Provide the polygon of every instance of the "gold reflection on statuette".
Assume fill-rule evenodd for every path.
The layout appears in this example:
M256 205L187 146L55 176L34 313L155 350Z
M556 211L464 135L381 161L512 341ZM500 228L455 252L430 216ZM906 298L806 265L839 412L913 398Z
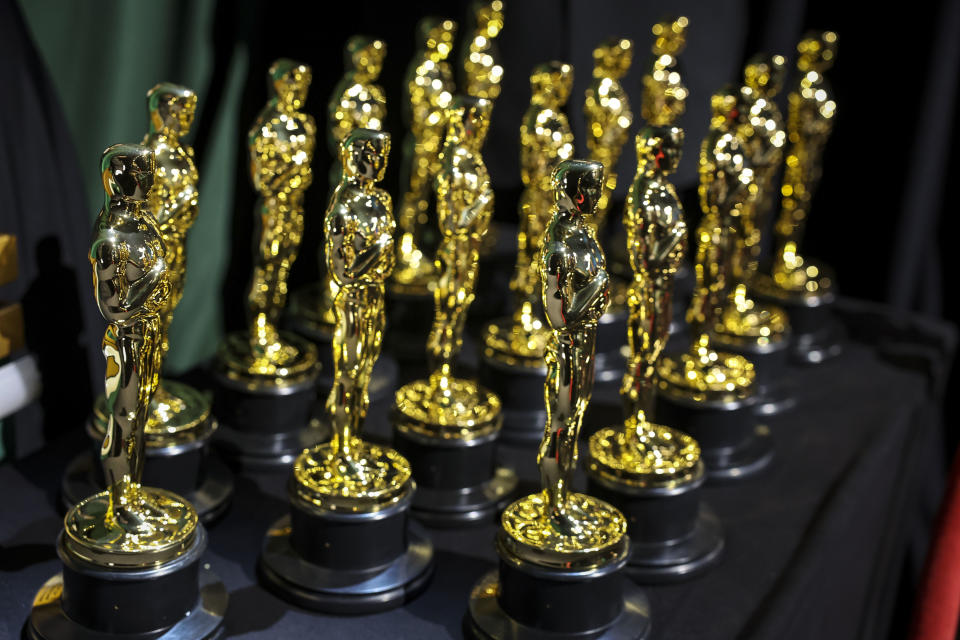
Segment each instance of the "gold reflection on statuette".
M547 370L544 392L547 419L537 458L543 491L526 497L509 506L501 518L505 534L501 539L514 554L541 565L593 567L617 552L626 530L626 521L619 511L600 500L572 492L571 483L577 460L577 441L584 414L592 393L597 326L609 302L609 278L604 255L596 239L595 232L585 219L594 212L602 194L604 168L597 162L572 160L560 163L552 176L556 203L546 230L538 263L544 309L552 331L546 354Z
M798 252L813 196L821 175L821 158L836 115L836 105L824 73L833 66L837 49L837 35L833 32L809 33L798 45L797 69L800 75L797 85L788 95L788 113L787 126L789 146L785 163L780 214L774 228L776 245L771 273L773 285L764 287L805 294L819 294L832 288L832 279L822 266L807 259Z
M318 364L313 346L278 332L278 323L286 302L289 272L297 256L303 233L304 219L303 201L305 192L312 182L311 164L316 143L316 126L312 117L302 111L312 77L310 66L282 58L273 64L269 73L272 96L248 134L251 173L254 187L260 195L256 206L260 232L254 262L254 269L247 298L249 321L247 334L229 334L219 354L219 361L230 377L291 381L311 375Z
M590 159L602 163L605 169L603 193L593 222L599 230L603 229L610 201L617 182L616 168L633 120L633 115L628 97L620 82L631 66L633 53L633 41L623 38L614 38L600 44L593 51L594 66L592 80L585 93L584 113L587 127L587 145Z
M473 18L472 30L466 46L463 50L462 65L465 80L463 91L470 96L494 100L500 95L504 68L498 62L499 55L495 41L504 25L504 2L500 0L476 0L470 5Z
M433 258L427 255L424 233L429 224L429 208L432 185L440 166L439 157L446 127L445 110L451 105L454 91L453 74L449 59L457 29L456 22L427 16L418 23L418 35L421 47L408 67L405 85L406 100L404 105L408 134L404 143L401 173L401 188L403 192L399 205L398 220L400 239L397 245L397 267L393 273L392 289L399 293L426 294L436 278Z
M326 509L365 512L376 511L400 499L411 490L409 463L393 449L365 442L359 437L369 404L368 390L374 365L380 354L385 323L384 284L394 267L395 256L393 235L396 227L389 194L375 184L384 178L390 147L390 134L368 129L353 129L341 144L340 162L343 168L340 182L333 194L325 216L325 243L327 266L338 286L335 302L336 327L333 339L334 378L326 406L333 433L331 441L303 452L295 461L292 494L307 504Z
M641 105L641 116L650 125L673 125L684 112L688 89L683 85L679 70L677 57L686 47L686 32L689 22L686 17L681 17L665 20L654 25L651 30L655 38L652 48L653 61L643 79L643 91Z
M736 130L730 131L729 121L737 103L736 92L725 88L713 96L711 102L713 113L710 130L702 145L699 160L699 195L703 216L696 234L697 249L694 264L696 283L692 300L687 313L687 321L692 339L689 349L680 356L662 358L657 368L659 387L672 387L674 391L698 400L739 397L750 393L755 376L753 364L741 356L715 352L711 344L710 333L717 322L725 302L731 275L729 243L731 229L737 228L744 208L756 195L757 187L754 172L747 156L744 141Z
M439 278L434 292L435 317L427 344L429 377L406 385L396 392L396 403L399 414L407 419L399 422L399 429L411 428L433 437L477 437L500 427L500 401L496 395L480 387L475 381L455 377L452 372L462 345L466 316L474 297L481 242L489 227L493 206L493 194L481 151L488 130L492 103L485 99L458 97L446 112L447 132L436 182L436 199L441 241L436 262Z
M135 145L115 145L106 150L100 166L106 201L97 219L90 256L98 308L109 324L103 339L103 352L106 359L106 434L99 454L108 490L85 499L68 511L64 521L67 546L73 554L101 566L144 567L163 563L179 556L190 544L198 526L195 509L173 493L141 486L145 447L145 429L150 402L158 384L162 347L162 311L168 303L171 288L163 236L148 207L148 197L154 183L155 157L151 148Z
M550 217L553 199L551 175L556 164L572 157L574 150L574 139L567 119L562 110L569 97L573 80L572 65L555 61L536 66L530 78L532 95L520 129L521 155L521 176L524 186L519 205L518 256L510 286L514 296L514 310L512 318L492 323L485 328L484 341L485 355L511 365L542 367L544 353L550 333L537 312L540 288L539 263L540 242Z

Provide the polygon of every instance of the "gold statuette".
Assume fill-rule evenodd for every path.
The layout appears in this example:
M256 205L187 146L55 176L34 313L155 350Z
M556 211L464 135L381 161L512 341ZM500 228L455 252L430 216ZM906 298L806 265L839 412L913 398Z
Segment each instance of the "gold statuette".
M617 182L616 168L634 118L628 97L619 80L628 72L632 62L633 42L628 39L613 38L599 45L593 52L594 64L592 81L586 90L584 108L587 127L587 145L591 160L602 163L605 169L604 189L594 222L599 230L603 229L610 201Z
M475 0L471 5L473 20L471 36L462 50L462 66L465 80L463 90L467 95L494 101L500 94L504 68L497 62L498 52L495 41L504 25L504 2L500 0Z
M562 110L569 97L573 80L573 66L555 61L537 66L531 76L532 101L524 117L520 132L521 150L521 176L524 186L519 206L518 258L510 285L514 295L514 312L512 317L486 326L484 338L485 356L511 365L542 367L545 347L550 334L536 312L541 282L538 271L540 242L548 222L552 195L551 172L558 163L571 158L574 150L574 139L567 119Z
M526 497L510 505L501 517L504 531L502 541L515 556L544 566L578 570L594 568L621 554L625 543L626 519L614 507L596 498L572 492L570 486L577 459L577 440L585 411L592 393L596 334L599 319L605 311L609 300L609 279L605 266L605 258L593 231L584 218L595 211L602 193L603 166L596 162L571 160L560 163L555 171L556 205L544 237L539 263L544 309L552 330L546 357L548 370L544 391L547 419L538 457L543 491Z
M641 116L650 125L671 125L684 113L688 91L683 84L679 71L677 57L686 46L686 32L689 22L686 17L682 17L666 20L653 25L652 30L655 39L652 48L653 61L648 71L643 77L643 93L641 105Z
M384 41L356 34L347 41L344 53L346 72L334 89L328 104L328 144L334 159L330 166L329 183L333 189L339 182L342 168L339 163L340 145L350 132L358 128L382 130L386 115L386 98L384 90L376 82L382 70L387 48ZM319 305L319 310L303 309L305 313L315 316L321 325L332 334L335 318L333 307L337 291L337 286L330 272L325 272L321 286L321 297L314 304Z
M186 266L186 235L198 216L198 175L192 147L183 142L183 138L188 134L195 114L197 102L196 94L188 88L170 83L161 83L152 88L147 95L150 129L142 143L154 152L156 168L153 186L148 195L147 205L161 232L166 250L166 260L170 294L159 312L161 324L160 367L169 349L169 331L174 311L183 295ZM216 424L210 421L210 403L204 395L191 386L173 380L162 380L151 400L145 431L146 439L151 446L168 446L205 437ZM101 396L95 401L92 425L94 431L100 438L104 434L108 418L105 398Z
M275 384L287 384L312 375L317 363L316 350L312 345L289 334L282 334L276 329L287 297L287 279L302 239L304 191L312 182L311 164L315 147L316 127L313 118L302 111L311 79L309 66L282 58L272 65L269 76L274 94L257 119L248 136L253 184L260 195L257 206L260 233L252 279L247 299L250 324L246 334L232 334L227 337L218 354L220 364L231 378Z
M819 295L830 290L833 284L832 277L824 268L800 255L799 246L808 215L812 198L821 174L821 155L831 131L836 113L836 105L824 73L832 67L836 55L837 37L833 31L807 35L798 45L799 56L797 66L800 76L798 84L788 97L788 119L787 124L789 145L783 178L781 211L774 228L776 242L771 273L773 282L763 290L778 289L797 294Z
M158 566L183 554L192 543L199 522L194 507L172 492L140 486L144 463L145 429L150 402L158 384L162 347L162 314L171 291L162 232L148 210L148 196L154 181L155 159L153 151L141 145L114 145L105 151L100 168L107 199L99 216L90 253L98 306L109 325L102 342L106 363L106 434L100 451L107 490L81 501L65 515L65 546L76 556L102 567L130 568Z
M440 168L439 156L445 133L444 111L450 106L454 92L453 73L448 58L451 52L457 28L455 21L429 17L419 21L418 32L422 47L411 62L407 72L405 88L406 96L405 113L409 131L403 150L403 165L401 169L401 187L404 191L400 204L399 216L400 238L397 248L397 268L393 274L392 289L399 293L426 294L436 277L433 260L424 253L424 231L429 221L428 212L433 181Z
M696 282L693 298L686 315L692 340L689 350L680 356L662 358L657 370L660 388L669 387L682 395L698 401L746 397L752 393L755 374L753 364L741 356L716 352L711 345L710 334L719 319L726 297L730 280L729 229L737 227L744 208L756 194L756 183L743 140L736 131L729 131L728 118L735 105L735 95L730 91L721 91L712 98L714 115L709 133L702 145L699 162L700 185L699 194L703 216L696 235L697 249L694 263Z
M492 104L489 100L458 97L447 111L447 133L436 183L437 212L442 239L435 265L440 275L434 293L436 313L427 346L430 379L413 381L396 392L397 411L406 419L397 424L402 429L428 430L427 436L473 438L497 430L500 425L500 400L496 395L479 386L475 381L454 377L453 370L456 358L461 348L467 311L473 300L481 242L489 226L493 204L493 196L488 173L480 153L487 133Z
M736 131L744 143L743 151L754 171L755 194L743 203L738 215L732 216L733 225L728 231L729 293L724 307L713 329L720 341L731 346L760 347L785 340L788 334L789 324L786 312L779 307L759 303L748 294L748 286L756 273L759 261L761 231L764 225L760 208L768 198L767 194L779 168L785 136L778 108L772 101L784 68L783 56L757 57L749 62L745 70L746 84L737 92L720 93L714 96L714 126Z
M590 472L615 486L640 487L675 486L694 477L700 457L699 446L693 438L677 430L651 422L655 397L656 365L669 337L672 314L673 281L685 251L687 228L675 188L668 178L678 167L684 138L683 130L674 126L647 126L636 135L638 165L636 176L628 194L624 222L634 277L628 298L630 310L628 329L629 359L621 390L626 416L624 426L599 430L589 439Z
M385 174L390 146L390 134L367 129L354 129L341 144L342 175L326 213L325 223L327 267L339 287L335 301L336 329L333 340L334 362L334 382L326 404L333 431L332 441L302 452L295 462L293 493L297 499L319 508L352 512L373 512L397 502L412 490L410 464L393 449L364 442L359 435L368 407L368 389L373 367L380 353L385 322L384 303L384 284L393 269L395 257L393 236L395 228L390 195L376 185Z

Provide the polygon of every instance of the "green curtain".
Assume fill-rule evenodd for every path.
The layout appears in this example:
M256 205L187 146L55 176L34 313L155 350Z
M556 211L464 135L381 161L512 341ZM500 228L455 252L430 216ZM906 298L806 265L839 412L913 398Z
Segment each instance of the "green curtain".
M67 2L60 0L20 0L20 5L36 45L45 61L70 126L84 180L91 225L103 202L98 172L99 158L104 148L117 142L139 142L148 130L146 92L159 81L170 81L194 88L202 105L212 69L210 37L215 0L182 0ZM184 296L176 311L171 331L171 348L166 364L166 372L177 374L211 357L222 334L222 311L218 295L227 266L236 156L240 152L245 128L236 118L247 67L246 50L237 50L232 60L222 108L214 116L213 134L200 173L200 214L188 238L188 266Z

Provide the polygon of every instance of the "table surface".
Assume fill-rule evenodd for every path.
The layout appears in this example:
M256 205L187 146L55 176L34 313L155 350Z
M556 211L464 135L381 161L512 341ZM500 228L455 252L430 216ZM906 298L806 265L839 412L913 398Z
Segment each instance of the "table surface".
M730 484L704 487L703 498L723 521L727 547L719 564L704 575L681 584L648 587L655 639L793 638L882 638L887 634L910 540L927 534L942 475L940 425L931 415L932 382L921 371L889 362L874 347L850 342L840 357L817 366L790 368L786 375L795 385L798 403L794 410L767 420L776 441L776 457L762 474ZM266 527L287 510L284 494L285 473L237 476L235 501L223 519L211 526L207 561L228 587L230 600L225 623L229 638L286 638L322 632L324 638L460 638L468 595L475 581L496 565L494 522L459 530L430 530L436 549L436 572L426 591L400 609L361 617L329 616L298 610L258 586L254 565ZM60 568L52 545L62 524L58 500L60 475L67 461L84 446L79 424L77 433L20 462L0 464L0 638L17 638L36 589ZM533 489L537 476L534 450L501 446L501 460L517 469L525 488ZM614 397L608 390L598 389L595 398Z

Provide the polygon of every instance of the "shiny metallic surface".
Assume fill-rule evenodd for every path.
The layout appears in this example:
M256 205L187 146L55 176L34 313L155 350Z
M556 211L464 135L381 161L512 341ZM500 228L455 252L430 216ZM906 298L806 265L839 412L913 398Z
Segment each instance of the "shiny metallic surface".
M737 102L733 91L722 90L711 98L714 115L710 130L701 147L699 162L700 185L699 192L703 216L697 232L697 250L695 260L696 287L687 315L691 339L690 348L681 355L662 358L657 368L658 388L677 396L684 396L695 401L732 400L751 396L756 375L753 364L741 356L716 352L711 345L711 331L716 324L725 302L730 280L730 229L737 226L744 207L756 194L756 179L741 136L727 129L728 116Z
M633 42L625 38L613 38L598 45L593 52L594 67L592 80L585 93L584 112L587 128L587 144L589 159L602 163L605 169L604 188L594 221L598 229L603 229L610 201L617 182L616 169L623 146L626 142L633 118L629 99L619 80L629 72L633 56Z
M384 302L384 285L394 266L395 255L393 235L396 228L390 195L375 184L384 178L390 149L390 134L368 129L354 129L341 144L340 162L343 168L340 183L334 192L325 217L326 266L339 288L335 300L336 328L333 341L334 361L334 380L326 405L333 432L331 442L304 451L295 461L292 494L309 504L326 509L359 512L375 511L400 499L412 490L410 464L394 450L362 441L359 435L369 404L368 390L373 366L380 354L385 323Z
M499 429L501 404L496 395L481 387L476 381L454 377L453 366L462 346L464 328L468 309L473 301L482 240L488 229L493 209L493 194L481 151L488 130L492 103L485 99L458 97L446 112L447 132L436 182L437 213L442 239L436 262L439 278L434 291L435 317L427 344L429 378L412 382L396 392L396 405L400 420L397 427L436 437L472 439Z
M286 301L289 271L297 256L304 226L303 203L304 193L312 181L311 164L316 142L316 126L312 117L302 111L312 77L310 67L287 59L279 59L270 67L269 78L272 96L258 117L248 135L252 181L260 196L257 206L260 233L248 297L249 328L245 334L229 334L218 352L218 363L228 377L269 383L277 386L314 375L317 364L317 352L309 343L278 331L277 326Z
M454 93L453 71L448 59L452 50L457 28L456 22L427 16L418 25L418 36L421 47L408 67L405 86L405 118L409 132L403 146L402 187L404 192L400 200L398 217L400 240L396 247L397 263L391 284L392 289L400 293L427 294L436 276L433 259L424 253L423 232L429 221L430 194L434 179L440 169L440 154L446 128L445 111L451 104Z
M332 92L328 105L328 144L330 152L334 157L330 170L329 181L332 190L339 182L342 168L339 162L340 145L349 133L357 128L382 130L386 117L386 96L383 88L376 83L382 70L388 47L384 41L356 34L347 41L344 53L345 73ZM337 286L331 274L326 271L321 286L320 311L310 310L311 313L317 313L324 329L332 333L335 322L334 302L337 292Z
M683 85L679 70L677 57L686 46L686 33L689 23L686 17L682 16L657 23L651 28L655 39L652 48L653 63L643 77L643 91L641 105L641 116L649 125L672 125L684 112L688 89Z
M504 2L500 0L475 0L471 5L473 23L467 46L463 50L462 66L465 80L463 90L467 95L493 101L500 95L504 69L498 62L499 54L495 41L504 25Z
M68 547L76 556L102 566L146 567L176 559L190 544L197 529L197 512L179 496L157 489L141 487L145 446L145 428L150 401L158 383L162 336L160 314L170 294L166 249L159 227L147 208L148 195L154 183L155 157L151 149L136 145L114 145L106 150L100 163L106 202L97 220L90 255L98 307L109 324L102 343L106 362L106 433L100 455L108 490L82 501L67 513L64 521Z
M545 234L539 260L543 305L553 334L545 353L548 371L543 393L548 416L538 455L543 491L516 501L503 512L501 542L515 556L542 566L565 567L572 570L594 568L608 563L624 544L627 523L622 514L609 504L592 497L572 492L570 485L577 460L577 438L592 391L597 324L609 303L609 277L603 252L585 218L596 210L603 188L603 165L589 161L570 160L559 163L553 174L555 205Z
M514 310L512 318L494 322L485 327L483 337L485 357L508 365L541 368L550 332L536 311L540 289L539 262L540 241L543 237L550 215L553 200L551 182L552 171L559 162L573 158L574 138L563 110L571 91L573 79L573 66L555 61L537 66L531 74L531 102L524 116L520 131L521 153L521 176L524 186L519 205L518 256L510 286L514 296Z
M786 137L781 116L773 99L781 84L785 65L784 57L759 55L748 62L744 74L745 82L734 99L732 110L720 124L725 124L743 138L745 151L755 172L756 195L746 201L728 237L730 256L730 289L727 301L713 330L724 344L747 342L758 349L787 340L789 335L789 323L786 312L777 306L760 303L751 297L748 288L757 272L761 246L761 232L766 226L766 214L772 202L773 182L779 169Z
M822 266L799 254L799 247L812 201L821 173L821 156L836 117L836 105L824 73L832 67L837 53L837 34L830 31L807 34L797 47L799 55L797 65L800 76L798 83L788 95L788 112L787 127L789 144L781 193L781 211L774 227L776 245L770 278L760 277L757 284L765 294L781 297L789 295L815 297L829 293L833 286L833 275Z

